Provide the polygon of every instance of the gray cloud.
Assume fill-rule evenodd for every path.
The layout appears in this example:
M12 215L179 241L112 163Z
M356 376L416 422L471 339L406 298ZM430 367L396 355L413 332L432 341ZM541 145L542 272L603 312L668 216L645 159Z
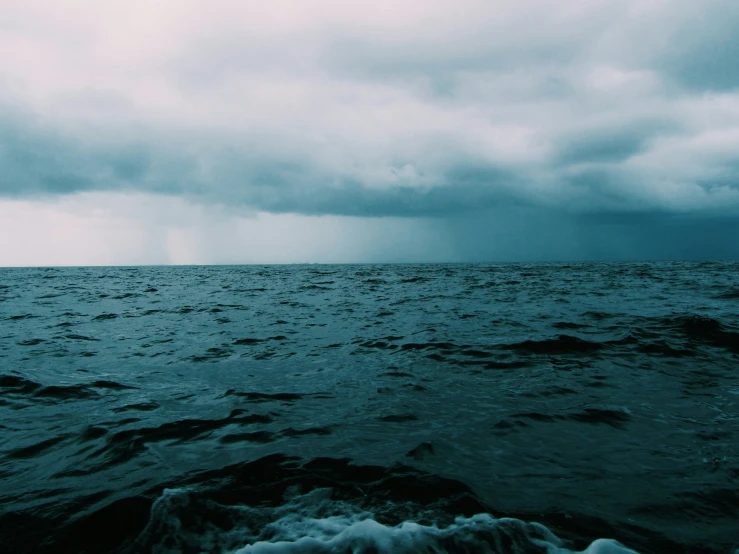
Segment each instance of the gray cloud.
M108 130L101 135L96 131L85 134L49 125L40 118L26 114L0 115L0 164L4 170L0 174L0 194L15 197L67 194L90 191L140 190L158 193L185 193L194 191L194 182L191 177L196 166L193 159L156 144L148 143L145 137L135 140L119 140Z
M85 153L87 149L74 139L63 136L55 130L46 128L41 124L13 117L3 117L0 123L0 162L3 168L0 178L0 191L9 195L32 195L40 193L65 194L102 186L95 169L94 156Z
M582 163L620 163L647 150L652 140L661 136L677 134L680 130L679 122L665 118L649 117L631 121L597 122L586 128L577 128L561 138L558 142L558 155L555 164L561 166L566 166Z
M739 65L736 61L739 57L739 37L736 31L739 20L739 5L729 1L707 2L695 17L683 22L676 30L662 60L666 73L677 80L684 87L693 90L729 91L739 89Z
M409 148L414 155L373 160L368 170L350 163L332 167L314 156L309 144L281 142L270 135L239 137L228 143L219 135L201 137L153 128L132 137L128 130L116 138L109 130L98 130L81 139L78 132L46 125L36 117L3 116L0 149L4 170L0 178L0 193L11 196L63 195L77 192L126 190L183 196L207 203L243 204L265 212L368 217L448 217L501 206L538 205L565 212L622 211L688 211L723 210L737 205L737 196L728 196L717 206L709 202L712 195L739 191L736 175L739 158L726 158L690 181L691 196L685 197L685 189L670 197L671 175L653 174L624 166L624 162L648 151L651 140L663 136L674 136L680 128L672 122L658 119L637 120L617 127L610 123L580 128L555 139L553 153L532 167L473 155L455 142L422 140ZM664 179L668 190L655 195L655 180Z

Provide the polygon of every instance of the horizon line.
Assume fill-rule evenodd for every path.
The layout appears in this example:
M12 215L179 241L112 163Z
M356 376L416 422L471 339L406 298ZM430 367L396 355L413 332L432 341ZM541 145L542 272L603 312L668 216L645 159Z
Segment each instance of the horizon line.
M611 264L622 263L626 264L647 263L675 263L738 262L739 258L646 258L642 259L602 259L522 260L484 261L480 260L470 261L414 261L410 262L396 261L372 262L250 262L228 263L197 263L183 264L169 263L155 264L73 265L0 265L0 270L11 269L124 269L147 268L230 267L244 267L251 266L255 267L272 266L309 266L313 265L332 266L427 265L510 265L533 264L545 265L580 264Z

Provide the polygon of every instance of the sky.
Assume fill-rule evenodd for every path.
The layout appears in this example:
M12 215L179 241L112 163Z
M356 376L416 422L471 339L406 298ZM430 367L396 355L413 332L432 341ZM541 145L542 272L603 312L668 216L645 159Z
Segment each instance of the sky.
M309 263L695 259L739 257L739 35L739 1L727 0L375 0L366 3L339 0L0 0L0 266L261 263Z

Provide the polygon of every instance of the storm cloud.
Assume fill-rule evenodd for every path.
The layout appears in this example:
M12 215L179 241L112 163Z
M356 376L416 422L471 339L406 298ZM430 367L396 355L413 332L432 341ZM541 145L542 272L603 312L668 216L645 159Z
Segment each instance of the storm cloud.
M364 219L386 218L434 230L428 237L445 237L449 261L498 258L513 259L688 257L739 255L731 237L739 220L739 50L739 7L731 0L698 3L681 0L449 1L381 1L359 5L331 0L263 2L208 1L119 2L0 0L0 201L50 205L78 195L104 203L125 194L135 199L153 195L216 211L226 206L247 218L262 214L337 219L347 229ZM403 249L382 259L414 259Z

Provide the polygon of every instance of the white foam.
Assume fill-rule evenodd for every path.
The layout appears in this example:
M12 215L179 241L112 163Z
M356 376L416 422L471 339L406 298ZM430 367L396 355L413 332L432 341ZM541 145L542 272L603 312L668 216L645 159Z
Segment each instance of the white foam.
M634 550L627 548L616 541L612 539L605 539L601 538L594 541L582 554L637 554Z
M561 540L543 526L512 519L497 519L488 514L479 514L469 518L457 518L454 524L444 528L420 525L413 522L404 522L397 526L389 527L370 519L351 522L338 517L327 520L302 520L297 529L287 522L276 522L277 526L282 528L284 535L279 534L268 541L259 541L238 550L232 554L321 554L348 553L409 554L419 552L431 554L441 554L452 552L511 554L536 551L531 549L532 544L538 546L540 552L548 554L572 554L571 550L564 548ZM636 554L635 552L610 539L597 539L581 554ZM312 528L306 533L306 525Z
M385 525L375 520L373 514L347 502L332 500L330 489L316 490L304 495L296 494L277 507L224 506L202 498L194 491L178 489L165 491L152 508L152 517L140 540L146 549L159 554L186 551L228 552L232 554L409 554L413 553L440 554L463 552L467 554L573 554L556 535L542 525L509 518L496 518L489 514L478 514L469 518L459 517L447 526L423 525L413 521L405 521L395 526ZM637 554L613 540L597 539L581 554ZM226 515L232 525L226 531L214 523Z

